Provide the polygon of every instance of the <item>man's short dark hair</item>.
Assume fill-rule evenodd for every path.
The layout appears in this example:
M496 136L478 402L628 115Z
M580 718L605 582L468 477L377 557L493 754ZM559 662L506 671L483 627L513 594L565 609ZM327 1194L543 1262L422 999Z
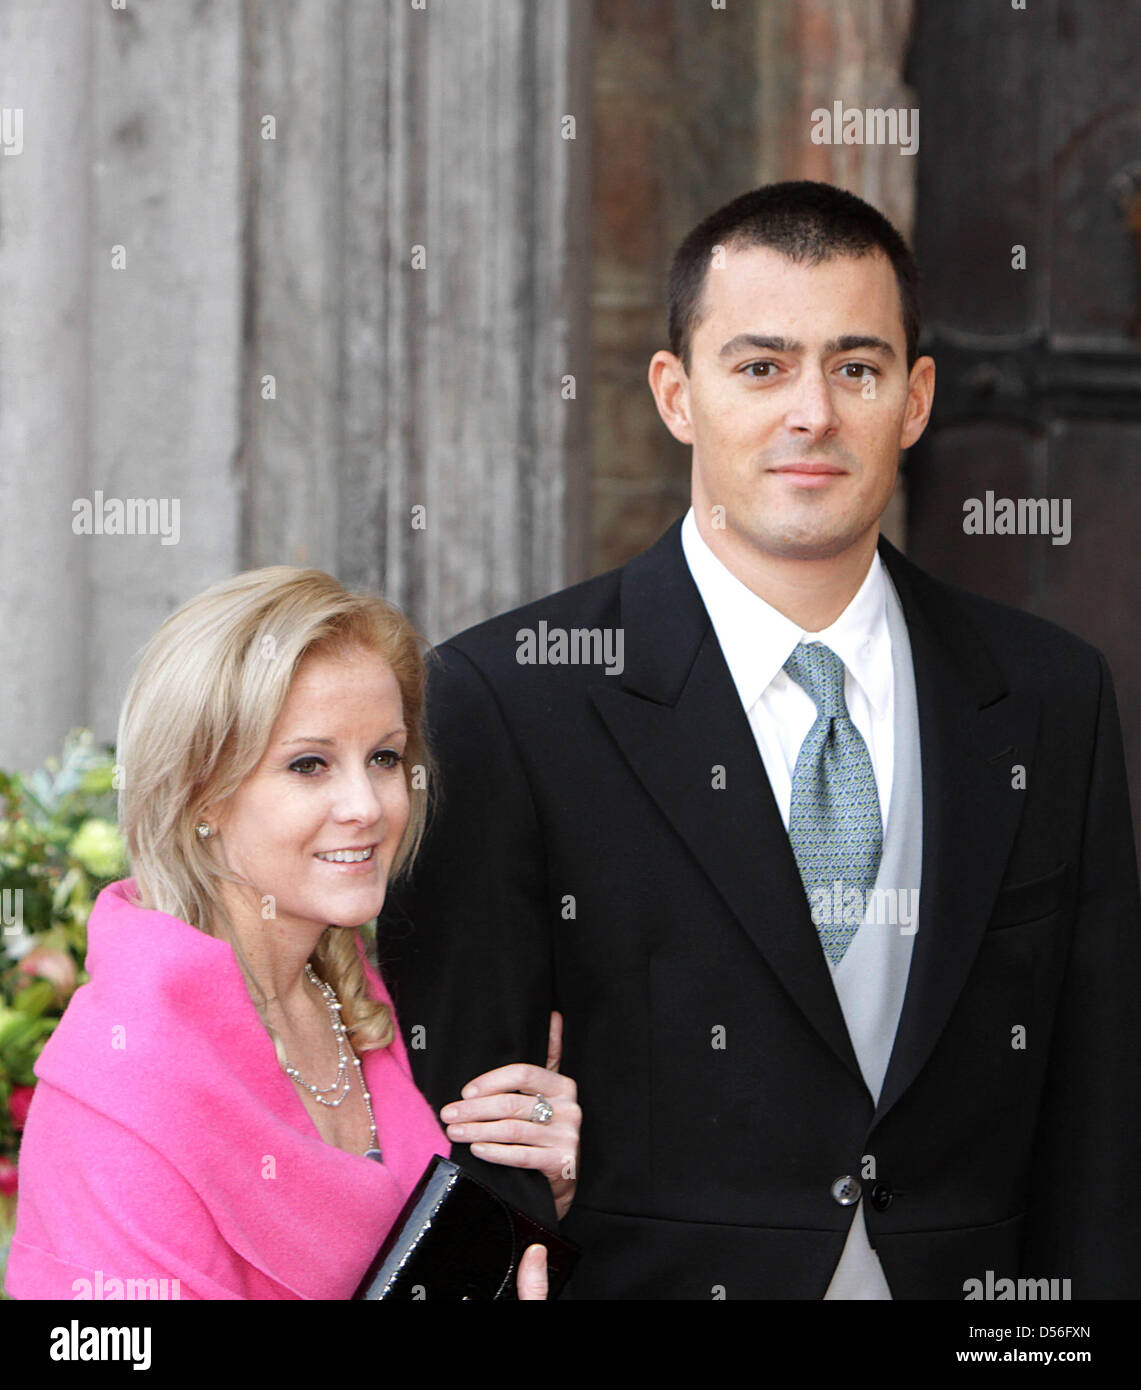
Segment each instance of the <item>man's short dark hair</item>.
M815 265L838 256L860 257L878 250L887 256L895 272L900 298L909 370L917 358L921 318L918 268L912 253L891 223L874 207L845 190L819 182L791 181L766 185L739 196L707 217L687 235L675 254L668 278L668 325L670 349L689 373L692 337L701 321L704 283L715 247L737 250L761 246L771 248L794 262Z

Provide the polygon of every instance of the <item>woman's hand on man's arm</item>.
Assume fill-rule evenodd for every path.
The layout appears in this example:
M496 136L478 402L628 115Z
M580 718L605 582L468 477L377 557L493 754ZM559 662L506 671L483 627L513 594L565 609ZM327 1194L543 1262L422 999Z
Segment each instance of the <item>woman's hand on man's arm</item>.
M449 1103L440 1111L450 1141L470 1144L474 1156L491 1162L543 1171L551 1188L558 1217L561 1221L572 1203L576 1184L581 1118L575 1082L556 1071L561 1057L561 1014L552 1013L546 1069L526 1063L512 1063L477 1076L464 1087L461 1100ZM545 1100L552 1114L544 1122L539 1096Z

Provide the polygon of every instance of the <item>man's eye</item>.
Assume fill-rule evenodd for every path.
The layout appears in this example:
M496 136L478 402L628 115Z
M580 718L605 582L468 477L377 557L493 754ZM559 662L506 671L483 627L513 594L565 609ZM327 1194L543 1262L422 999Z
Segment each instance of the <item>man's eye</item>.
M318 766L325 766L323 759L315 756L306 756L296 759L290 766L290 770L296 771L305 776L313 776L313 769Z
M742 369L743 373L755 379L766 379L770 373L768 369L774 369L776 364L770 362L754 362L745 365ZM754 375L754 369L766 369L766 375L759 377Z
M841 371L846 374L853 371L857 374L849 378L857 381L867 375L877 376L880 375L879 369L870 364L849 362L843 365Z

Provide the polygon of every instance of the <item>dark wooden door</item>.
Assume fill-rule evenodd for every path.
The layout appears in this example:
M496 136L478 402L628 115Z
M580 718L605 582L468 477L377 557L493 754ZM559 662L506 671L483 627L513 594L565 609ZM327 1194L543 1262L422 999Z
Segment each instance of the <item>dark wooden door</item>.
M929 431L907 460L909 554L944 579L1054 620L1102 649L1112 666L1125 733L1136 829L1141 830L1141 312L1141 5L1131 0L1029 0L1022 10L1003 0L919 0L908 74L921 108L915 248L925 277L926 344L937 365L936 406ZM1000 499L1054 499L1054 522L1061 523L1069 501L1070 540L1056 544L1050 534L967 534L963 529L968 498L985 505L990 492L992 524L999 525Z

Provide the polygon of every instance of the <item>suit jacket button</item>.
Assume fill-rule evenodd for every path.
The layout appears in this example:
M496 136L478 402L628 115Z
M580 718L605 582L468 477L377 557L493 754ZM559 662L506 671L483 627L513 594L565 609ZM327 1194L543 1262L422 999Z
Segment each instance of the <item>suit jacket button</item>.
M891 1188L886 1184L879 1182L873 1186L870 1197L873 1208L879 1211L885 1211L892 1203L894 1194Z
M848 1174L837 1178L832 1184L830 1190L833 1199L842 1206L852 1205L859 1200L861 1193L860 1183L853 1177Z

